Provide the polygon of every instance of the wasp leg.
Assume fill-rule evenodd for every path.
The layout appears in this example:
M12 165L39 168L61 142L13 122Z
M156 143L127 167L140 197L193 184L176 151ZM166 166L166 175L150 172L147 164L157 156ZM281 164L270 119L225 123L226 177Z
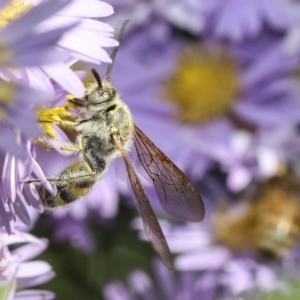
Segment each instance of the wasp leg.
M61 150L67 151L75 153L78 153L82 151L82 148L80 146L66 145L62 145L52 140L50 140L49 143L53 146L59 148Z
M47 181L56 183L58 185L63 185L64 181L65 182L69 184L75 183L81 180L86 180L96 176L96 173L92 171L87 170L78 172L73 172L68 170L68 176L64 176L66 175L63 173L56 177L46 177ZM26 184L37 183L41 183L41 180L39 179L31 179L33 180L29 180L25 181Z

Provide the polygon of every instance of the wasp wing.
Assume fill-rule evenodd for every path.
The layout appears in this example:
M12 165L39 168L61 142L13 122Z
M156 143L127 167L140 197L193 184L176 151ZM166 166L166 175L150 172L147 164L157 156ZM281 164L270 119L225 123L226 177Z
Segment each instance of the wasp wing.
M205 211L202 199L199 193L184 173L139 129L135 124L135 137L134 142L138 158L148 175L152 180L161 204L166 212L175 217L188 221L197 222L203 220Z
M132 194L136 203L142 218L144 229L146 235L152 243L156 251L157 251L165 265L170 269L173 269L172 257L167 243L161 228L154 213L152 208L143 188L141 183L133 167L127 154L118 140L118 138L113 135L114 142L117 147L121 153L125 162L126 167L129 181L129 185L132 190Z

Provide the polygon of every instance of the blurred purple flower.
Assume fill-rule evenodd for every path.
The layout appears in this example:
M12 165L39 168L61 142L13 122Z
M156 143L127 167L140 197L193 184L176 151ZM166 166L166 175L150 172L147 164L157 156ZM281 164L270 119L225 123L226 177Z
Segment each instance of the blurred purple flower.
M148 29L140 28L125 39L118 55L111 78L132 111L136 123L171 159L196 180L202 178L206 171L217 163L235 178L242 180L229 185L232 190L242 190L254 177L267 178L274 175L278 169L274 167L272 173L270 167L266 173L257 162L257 158L267 142L260 137L267 133L272 136L273 142L271 151L276 154L278 160L288 160L288 152L283 151L290 141L298 145L299 135L295 129L300 120L300 103L298 99L299 92L298 87L291 75L294 69L295 58L284 53L281 45L277 43L271 48L265 47L268 51L254 53L250 63L245 67L243 56L238 55L215 44L209 44L206 48L195 41L192 45L175 37L167 43L157 43L149 38ZM289 132L294 132L289 141L281 139L282 128L289 128Z
M264 293L279 289L283 290L288 286L282 276L287 274L291 269L283 266L289 264L292 257L287 257L286 262L280 263L270 263L261 261L250 254L238 254L228 248L217 241L210 221L199 224L192 224L172 225L164 221L159 221L168 242L171 252L178 255L175 259L175 268L181 272L201 272L202 280L212 289L209 291L210 299L234 299L239 296L244 296L253 292L260 292ZM139 229L142 239L146 240L143 230L142 224L140 219L136 219L133 224L135 228Z
M200 297L207 300L211 300L214 293L214 288L213 283L209 279L210 275L206 275L201 278L193 272L180 272L176 275L165 268L165 266L160 261L156 260L154 262L154 268L155 282L153 282L149 276L143 270L137 270L133 271L128 275L127 286L120 281L114 281L106 285L103 291L103 294L106 300L133 300L137 299L144 300L194 300Z
M300 7L299 3L300 2L287 0L288 5L290 14L293 21L293 25L289 31L288 30L287 35L285 39L285 48L288 53L291 54L299 56L300 50Z
M288 1L272 0L257 0L251 1L227 0L223 1L213 0L205 3L206 19L206 30L214 36L218 38L231 40L232 41L240 41L244 39L258 37L266 25L274 31L281 32L288 30L292 24Z
M13 230L12 235L8 235L3 229L0 229L0 293L2 299L43 299L47 300L54 299L54 294L51 292L43 290L33 290L28 288L44 283L52 279L55 275L50 265L43 261L28 261L40 254L47 248L48 243L46 239L38 239L30 234ZM13 246L13 250L9 249Z

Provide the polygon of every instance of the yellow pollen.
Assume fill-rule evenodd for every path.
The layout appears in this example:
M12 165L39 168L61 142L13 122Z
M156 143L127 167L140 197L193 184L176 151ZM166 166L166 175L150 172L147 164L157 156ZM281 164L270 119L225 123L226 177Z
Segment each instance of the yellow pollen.
M67 105L63 106L51 108L39 108L37 109L37 113L38 119L44 132L46 133L48 137L52 138L56 137L56 134L53 128L53 125L61 125L62 121L65 120L69 120L71 119L71 115L68 111Z
M8 4L1 9L0 14L0 28L4 28L6 26L11 22L21 16L30 9L33 5L30 1L18 0L11 0Z
M170 77L166 79L163 91L163 96L170 101L177 105L177 118L181 121L189 123L196 123L206 121L224 115L229 109L235 100L238 93L239 86L238 75L235 63L225 52L209 52L202 48L193 46L182 52L178 59L177 69Z

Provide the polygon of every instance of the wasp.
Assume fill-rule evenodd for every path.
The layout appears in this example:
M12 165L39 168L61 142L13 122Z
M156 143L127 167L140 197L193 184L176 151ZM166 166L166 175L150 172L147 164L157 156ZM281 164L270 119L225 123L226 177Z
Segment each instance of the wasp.
M134 145L137 152L137 156L141 164L151 179L158 195L161 204L165 211L173 216L187 221L198 222L204 218L204 206L200 194L184 173L143 133L134 122L128 106L124 103L115 87L111 84L109 79L115 57L119 47L115 47L112 52L111 57L112 62L108 67L105 78L102 80L96 70L92 69L95 82L87 90L86 95L82 98L75 98L69 100L74 106L80 108L82 115L75 118L75 122L68 122L68 126L72 127L78 133L74 145L59 145L60 149L78 154L79 159L77 163L67 168L56 176L47 178L56 188L58 193L54 196L41 186L38 191L46 209L51 209L69 204L89 193L108 168L111 161L120 156L124 159L132 194L142 218L145 233L167 267L171 269L173 265L170 251L163 233L140 181L129 158L128 153ZM120 44L123 35L126 23L123 23L118 40ZM39 180L30 180L29 183L36 182Z

